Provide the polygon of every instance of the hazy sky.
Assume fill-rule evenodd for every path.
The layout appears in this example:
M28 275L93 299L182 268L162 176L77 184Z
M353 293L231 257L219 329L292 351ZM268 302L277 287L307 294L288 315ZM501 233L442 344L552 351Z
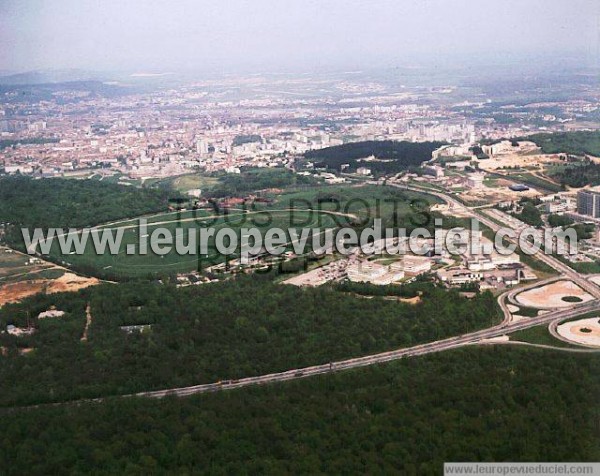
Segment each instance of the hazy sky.
M580 54L588 64L597 64L600 51L600 0L222 0L218 1L190 0L155 1L147 0L0 0L0 70L24 70L42 68L73 68L164 71L182 69L311 69L336 66L354 68L375 64L408 64L424 59L428 61L469 61L472 57L493 59L509 55L543 55Z

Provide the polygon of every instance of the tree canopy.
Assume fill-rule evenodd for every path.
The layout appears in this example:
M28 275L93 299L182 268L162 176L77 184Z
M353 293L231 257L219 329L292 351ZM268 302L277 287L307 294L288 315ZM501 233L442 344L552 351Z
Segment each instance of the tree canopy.
M333 170L341 171L343 165L348 164L348 171L355 171L360 167L367 167L377 174L388 174L400 172L412 167L420 166L424 162L432 158L432 152L445 143L439 142L412 142L388 140L384 141L367 141L351 143L309 151L304 154L305 158L314 162L319 166L323 166ZM373 156L378 160L372 161L360 160Z
M106 474L400 474L408 476L440 475L444 461L500 462L505 461L599 461L600 441L597 425L597 396L600 392L598 357L545 350L487 346L482 348L472 347L276 385L256 387L178 399L173 397L162 400L116 399L98 403L3 411L0 420L0 466L6 475L83 473Z
M28 314L38 330L33 335L18 337L2 334L0 341L7 355L0 358L0 381L12 383L0 396L0 405L35 403L126 393L215 382L219 380L252 376L333 361L408 346L483 328L499 321L498 306L489 292L470 300L461 297L458 292L429 286L417 288L423 292L422 302L416 305L380 299L359 299L341 289L300 289L294 286L272 284L271 276L253 275L226 282L181 288L139 283L100 286L72 294L39 295L19 304L7 305L0 309L0 327L12 324L25 327ZM38 320L34 317L53 306L68 313L63 318ZM85 307L89 301L93 318L86 342L80 342L86 320ZM146 332L125 333L120 326L147 324L151 326ZM35 348L27 355L18 354L21 348Z

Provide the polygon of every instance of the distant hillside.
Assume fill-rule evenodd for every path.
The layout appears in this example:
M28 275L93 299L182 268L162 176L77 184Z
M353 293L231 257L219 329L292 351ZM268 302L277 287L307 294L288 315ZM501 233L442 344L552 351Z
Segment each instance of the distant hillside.
M77 69L69 69L65 70L31 71L0 76L0 85L27 85L81 81L98 81L107 80L106 76L101 74Z
M131 86L110 84L99 81L71 81L69 82L54 82L39 84L2 84L0 81L0 94L5 102L9 103L20 102L37 102L42 100L55 101L60 103L81 101L90 97L116 97L124 95L131 94L140 90L140 86ZM79 94L62 94L66 91Z
M375 175L395 173L405 170L411 167L418 167L424 162L431 159L432 152L444 144L443 142L421 142L417 143L402 141L364 141L309 151L304 154L305 158L314 162L318 165L325 166L330 169L340 171L343 164L349 164L348 171L352 172L363 166L369 168ZM376 160L365 161L364 159L373 155Z

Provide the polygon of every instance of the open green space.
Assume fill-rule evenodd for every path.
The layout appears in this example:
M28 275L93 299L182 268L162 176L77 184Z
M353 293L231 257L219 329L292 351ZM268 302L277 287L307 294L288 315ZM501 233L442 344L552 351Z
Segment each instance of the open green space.
M318 184L319 180L311 176L300 175L286 168L242 168L240 173L226 174L220 173L213 176L217 181L204 193L203 191L203 196L211 198L230 197L246 197L251 194L255 194L262 195L270 190L288 190L296 188L307 188Z
M552 336L549 331L547 325L538 326L515 332L510 334L510 341L520 341L535 344L546 345L563 348L580 348L580 347L571 345Z
M362 186L334 186L313 188L290 192L280 195L271 195L274 200L273 206L277 208L298 208L318 210L324 210L341 214L356 215L360 223L371 222L376 218L381 218L383 222L391 223L396 216L399 226L407 226L412 225L425 226L429 225L425 216L432 204L441 203L440 199L431 195L410 191L388 186L364 185ZM349 220L341 220L340 224L347 225Z
M29 257L22 254L13 252L9 249L0 247L0 278L13 274L27 271L28 267Z
M137 221L103 227L91 231L83 255L71 251L69 255L61 253L59 237L52 240L52 245L49 255L52 260L86 273L118 279L126 277L168 275L202 269L225 261L226 257L219 252L215 246L215 238L221 229L234 230L239 244L242 239L242 228L257 228L263 237L270 228L280 228L286 231L285 237L286 243L293 241L287 229L305 227L309 228L332 229L336 228L336 217L329 214L306 210L270 210L258 212L231 212L227 214L211 215L209 211L173 213L151 217L145 234ZM121 234L122 238L116 254L109 252L109 247L99 254L96 250L93 239L94 235L100 238L102 231L108 231L115 237ZM170 251L159 255L150 245L152 236L159 228L170 232L174 242L169 245ZM182 233L181 245L185 247L190 241L190 235L195 235L197 244L192 249L179 252L175 240L177 232ZM215 233L206 239L207 245L205 255L199 247L202 239L201 230L205 233L207 229L213 229ZM239 256L239 246L237 251L227 256L227 261ZM62 238L82 236L79 231ZM145 241L148 249L145 253L140 250ZM133 252L128 252L128 246L134 246ZM307 243L312 245L312 237ZM312 249L307 246L306 253Z
M148 228L145 232L140 228L139 221L128 219L111 223L91 232L83 254L61 254L60 239L73 239L79 237L78 233L53 239L49 255L51 260L85 273L112 279L171 275L194 270L204 270L227 259L215 248L215 235L222 229L228 228L234 230L240 243L242 228L258 228L263 237L269 229L280 228L286 231L285 238L288 250L292 250L289 228L295 229L299 235L304 227L311 229L305 253L312 251L313 233L320 244L326 242L322 232L350 226L360 231L361 227L372 226L377 218L382 219L382 227L406 227L409 231L422 226L433 230L433 220L439 216L429 213L429 207L439 199L419 193L400 190L392 187L374 186L312 188L280 194L271 194L266 197L269 203L253 203L240 205L235 208L221 208L217 205L211 208L175 211L147 216ZM178 229L183 235L181 243L185 245L189 242L189 233L195 234L198 243L201 239L200 230L214 229L215 234L208 237L206 253L178 253L175 245L167 254L157 254L149 246L146 255L139 252L142 241L148 241L158 227L167 229L175 237ZM95 252L93 236L99 237L102 230L108 230L115 237L122 233L121 245L116 254ZM458 220L445 217L443 223L448 228L463 224ZM239 256L239 248L235 256L229 255L227 261ZM135 251L128 253L128 246L135 246Z
M539 314L539 309L523 306L517 306L520 307L518 311L513 314L515 314L526 317L537 317Z
M12 283L27 280L53 278L58 277L64 274L64 270L58 269L48 269L55 265L45 263L39 264L40 263L29 264L30 257L13 251L7 248L0 247L0 284Z
M174 190L183 194L184 194L190 190L194 190L199 189L204 192L214 187L219 183L219 179L216 177L198 172L198 173L189 174L153 181L152 186L164 189Z

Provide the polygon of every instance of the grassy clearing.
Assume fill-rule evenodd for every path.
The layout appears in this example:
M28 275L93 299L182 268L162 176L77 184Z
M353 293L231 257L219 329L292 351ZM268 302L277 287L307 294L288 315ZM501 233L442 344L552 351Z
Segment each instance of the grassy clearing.
M48 264L28 264L30 257L16 252L10 252L10 249L0 247L0 284L5 284L34 279L40 279L44 277L45 273L49 273L53 270L46 269L54 265Z
M525 185L529 185L535 188L539 188L548 191L552 193L556 193L562 191L562 187L559 185L532 174L530 173L514 173L509 175L510 179L519 181L525 184Z
M114 279L134 277L146 277L150 275L184 273L224 262L225 258L216 249L214 236L209 238L207 252L199 258L197 254L180 254L173 247L170 252L161 255L154 253L149 246L147 254L140 254L140 242L148 240L157 227L165 227L174 237L177 229L183 232L183 243L187 245L189 233L198 234L202 229L213 228L217 234L223 228L232 228L237 234L239 243L241 228L258 228L263 236L271 228L291 229L318 228L322 230L353 226L370 226L375 218L381 218L384 226L411 227L431 225L433 220L428 214L429 207L437 199L420 193L404 191L395 188L373 186L347 187L312 188L271 196L271 203L261 203L229 209L214 208L168 212L147 216L148 229L143 232L137 219L127 219L102 226L98 229L109 229L113 235L123 234L117 255L108 253L108 247L103 254L95 254L92 239L88 239L84 254L61 254L58 239L53 240L50 255L54 261L84 273ZM312 235L311 231L306 252L311 251ZM286 242L292 241L290 235L286 232ZM229 261L237 256L228 256Z
M519 341L542 345L547 345L564 348L578 348L555 338L551 335L546 325L544 325L518 331L510 334L510 341Z
M335 220L331 215L305 210L295 210L291 212L283 210L275 210L256 214L233 213L215 218L209 218L206 211L192 218L192 212L184 212L178 217L176 213L153 217L145 234L134 220L110 227L113 237L122 232L122 240L117 254L109 254L108 249L100 255L95 252L91 235L82 255L75 254L65 255L61 254L58 239L53 241L50 255L56 260L76 268L99 272L103 274L125 277L144 276L157 273L171 274L185 272L223 262L225 258L216 249L214 235L208 239L207 254L203 256L177 253L174 245L169 253L160 255L155 253L149 245L152 233L159 227L168 229L174 238L177 229L183 230L183 244L187 244L189 233L198 234L202 229L214 228L216 233L225 228L233 229L239 237L242 228L258 228L263 236L269 228L281 228L285 230L302 225L309 228L336 228ZM149 244L147 254L140 254L140 244L145 241ZM128 246L134 246L135 252L128 254ZM291 240L288 233L285 240Z
M539 312L539 310L535 308L527 307L523 306L519 306L519 310L512 314L515 314L526 317L537 317Z
M167 178L167 179L157 181L152 185L157 187L166 188L182 193L192 190L198 189L203 190L210 189L219 183L218 178L199 174L198 172L194 174L190 174Z

